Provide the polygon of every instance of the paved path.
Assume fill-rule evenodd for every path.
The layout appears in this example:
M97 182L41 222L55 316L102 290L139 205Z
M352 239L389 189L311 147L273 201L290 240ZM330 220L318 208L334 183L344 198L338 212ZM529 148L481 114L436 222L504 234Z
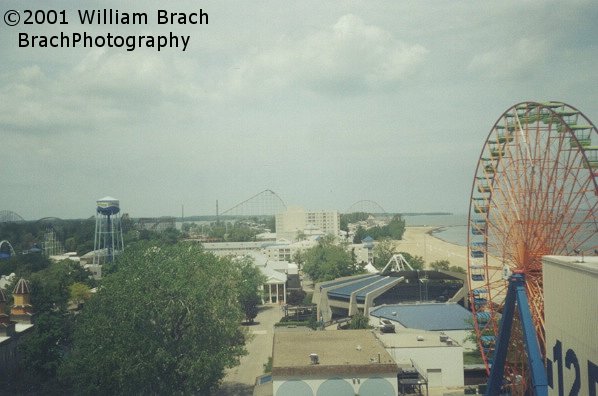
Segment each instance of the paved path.
M256 377L264 373L264 365L272 355L273 335L273 327L274 323L278 322L282 316L282 312L279 305L265 305L260 307L258 315L256 318L256 324L247 327L253 338L246 345L248 355L242 357L240 361L240 365L228 370L227 371L221 387L215 396L241 396L252 395Z

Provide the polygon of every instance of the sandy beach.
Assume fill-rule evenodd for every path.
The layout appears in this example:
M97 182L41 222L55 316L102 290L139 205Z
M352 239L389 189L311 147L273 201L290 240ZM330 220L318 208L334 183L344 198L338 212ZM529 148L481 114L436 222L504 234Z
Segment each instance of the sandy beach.
M406 252L410 254L423 257L426 265L437 260L448 260L451 266L458 266L467 269L467 247L446 242L429 234L438 227L420 226L422 227L407 227L402 240L395 242L398 250Z

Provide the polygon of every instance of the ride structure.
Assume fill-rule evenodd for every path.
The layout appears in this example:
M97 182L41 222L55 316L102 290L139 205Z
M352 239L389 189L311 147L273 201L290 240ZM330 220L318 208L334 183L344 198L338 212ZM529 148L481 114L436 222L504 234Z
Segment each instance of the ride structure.
M5 240L1 240L3 241L0 241L0 259L8 259L16 254L12 246L9 241Z
M217 216L240 217L253 217L272 216L285 211L287 207L285 203L280 196L271 190L267 189L262 191L226 210L220 213L217 212Z
M541 356L545 356L543 289L541 257L550 254L555 255L592 254L598 243L598 221L595 214L598 204L598 133L594 125L576 108L561 102L524 102L512 106L501 115L492 127L480 154L472 184L468 224L468 271L469 295L478 345L488 373L496 360L496 343L499 337L500 320L504 315L510 275L516 271L524 276L531 317ZM520 314L515 314L512 323L510 347L505 357L504 372L505 380L513 394L525 394L531 388L529 358L525 349Z
M25 220L18 214L12 211L8 210L0 210L0 223L19 222L24 222Z
M536 396L546 396L548 392L548 380L536 335L526 291L524 274L517 272L510 276L501 324L494 363L491 370L486 392L486 396L500 395L504 386L504 369L508 351L516 305L522 328L521 329L523 336L530 369L531 386ZM519 376L514 379L519 381Z
M346 209L344 213L347 214L361 212L384 217L388 217L389 215L387 211L379 204L376 201L365 199L353 203L350 207Z
M100 265L106 263L110 263L114 261L114 256L121 252L124 248L120 214L119 200L108 196L101 199L97 200L93 263L95 265Z

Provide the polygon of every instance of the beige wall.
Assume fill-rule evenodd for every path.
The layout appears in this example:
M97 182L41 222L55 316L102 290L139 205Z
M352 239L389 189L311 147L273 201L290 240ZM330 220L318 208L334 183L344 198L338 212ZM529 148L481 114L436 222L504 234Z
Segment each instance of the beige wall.
M429 372L434 372L434 375L428 378L428 385L430 388L437 387L460 387L464 386L463 356L463 348L457 344L453 346L429 347L410 347L400 348L394 347L390 348L386 348L396 362L402 362L409 359L413 360L414 365L423 376L427 376ZM436 372L439 368L440 373Z
M295 240L298 232L307 230L309 225L314 226L325 234L331 234L337 237L340 230L340 214L336 211L325 211L309 212L300 207L290 207L284 212L276 215L276 229L277 239L283 238L289 240Z
M546 356L552 363L553 386L549 390L549 395L558 395L559 383L561 383L565 394L569 394L576 380L576 365L579 370L579 395L587 395L598 388L598 368L595 369L596 376L592 379L588 378L588 371L594 365L598 365L598 257L585 257L585 263L577 263L579 257L564 257L548 256L543 258L544 293L546 344ZM562 380L559 376L558 364L562 367ZM559 344L561 350L559 355Z

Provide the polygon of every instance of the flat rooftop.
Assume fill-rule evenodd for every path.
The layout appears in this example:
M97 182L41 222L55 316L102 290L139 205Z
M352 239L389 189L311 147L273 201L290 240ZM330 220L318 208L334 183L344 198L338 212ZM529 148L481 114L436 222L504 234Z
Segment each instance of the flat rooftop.
M454 347L461 348L458 342L452 339L452 345L441 341L438 333L434 332L422 331L407 329L403 329L396 333L381 333L376 335L386 348L415 348L438 347Z
M588 256L584 257L580 256L544 256L543 259L544 264L551 264L555 265L569 268L580 271L591 273L595 275L598 274L598 256Z
M396 373L398 369L396 364L381 342L377 339L372 330L331 330L327 331L297 332L279 332L274 334L272 375L317 375L361 373ZM319 364L311 364L310 354L318 354Z
M460 305L455 303L422 303L420 304L397 304L380 306L370 311L370 315L376 317L398 322L406 328L426 330L428 331L451 330L469 330L473 328L471 320L472 314Z

